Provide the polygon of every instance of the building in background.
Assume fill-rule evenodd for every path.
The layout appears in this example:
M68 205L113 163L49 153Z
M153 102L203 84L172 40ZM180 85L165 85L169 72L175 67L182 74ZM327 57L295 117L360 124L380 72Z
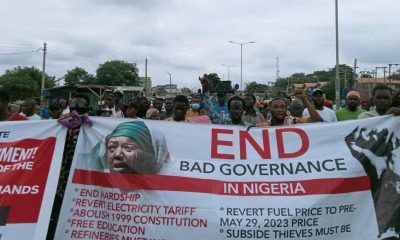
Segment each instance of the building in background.
M400 80L389 79L385 78L358 78L356 79L357 81L355 87L360 93L361 96L361 100L369 100L372 96L372 92L373 88L377 85L386 85L390 87L394 90L396 89L400 89Z
M290 89L288 89L287 95L291 95L295 89L304 89L305 92L310 93L316 88L321 88L327 84L329 83L326 81L321 81L319 82L307 83L303 83L293 84L292 88Z
M148 96L153 96L163 98L169 98L174 97L177 95L178 95L182 94L182 90L177 88L177 84L166 84L164 85L158 85L149 89L148 94Z

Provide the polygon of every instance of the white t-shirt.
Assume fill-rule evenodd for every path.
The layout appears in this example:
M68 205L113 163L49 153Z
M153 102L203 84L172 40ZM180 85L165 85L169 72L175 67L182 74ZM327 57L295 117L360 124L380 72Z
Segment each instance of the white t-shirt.
M378 113L375 111L369 111L361 113L358 117L358 119L362 119L367 118L380 116L379 113Z
M107 110L112 112L111 116L109 117L116 118L124 118L124 116L121 110L116 108L114 105L113 108L108 108L106 105L104 109L103 107L103 110Z
M70 110L68 105L65 109L64 108L61 114L61 117L66 116L70 113Z
M22 112L19 114L21 115L28 118L30 120L41 120L41 118L38 114L34 114L28 117Z
M331 109L327 107L324 106L322 110L316 110L320 116L322 118L323 122L337 122L337 118L335 112ZM303 117L310 117L310 115L308 110L306 107L303 112Z

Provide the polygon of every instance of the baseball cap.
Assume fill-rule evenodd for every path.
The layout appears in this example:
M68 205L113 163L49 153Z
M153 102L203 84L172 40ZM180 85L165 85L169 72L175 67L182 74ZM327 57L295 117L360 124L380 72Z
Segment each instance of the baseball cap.
M312 96L316 94L317 93L325 94L324 93L322 90L323 89L318 88L314 88L316 89L313 89L311 94Z

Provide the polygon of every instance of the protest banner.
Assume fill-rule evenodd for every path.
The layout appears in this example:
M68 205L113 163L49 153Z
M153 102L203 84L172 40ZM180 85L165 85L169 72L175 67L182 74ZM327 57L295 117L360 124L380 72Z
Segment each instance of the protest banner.
M57 185L65 140L66 128L64 128L54 120L46 121L34 121L0 122L0 239L34 239L41 240L46 238L47 230Z
M208 239L377 239L389 236L398 236L399 224L400 163L399 156L400 123L396 117L387 116L360 120L326 124L322 123L297 125L277 128L248 128L236 126L208 125L155 121L105 119L93 118L93 128L84 126L79 137L56 234L56 239L103 239L126 240L162 239L167 240Z

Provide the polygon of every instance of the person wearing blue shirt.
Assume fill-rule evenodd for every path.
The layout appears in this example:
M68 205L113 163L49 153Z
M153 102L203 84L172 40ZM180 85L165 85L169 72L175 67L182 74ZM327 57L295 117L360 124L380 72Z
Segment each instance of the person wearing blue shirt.
M347 86L342 89L341 94L341 99L346 99L347 93L351 91L356 91L358 90L354 87L356 80L354 79L349 79L347 83Z
M225 125L230 124L231 120L231 117L226 104L226 96L225 92L221 92L223 91L217 93L217 98L218 102L217 104L213 106L214 116L213 114L212 122L215 124L223 124Z

